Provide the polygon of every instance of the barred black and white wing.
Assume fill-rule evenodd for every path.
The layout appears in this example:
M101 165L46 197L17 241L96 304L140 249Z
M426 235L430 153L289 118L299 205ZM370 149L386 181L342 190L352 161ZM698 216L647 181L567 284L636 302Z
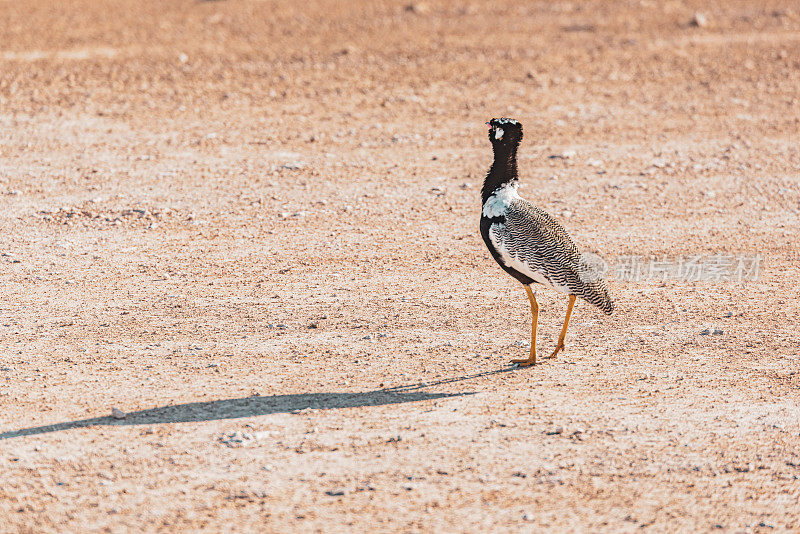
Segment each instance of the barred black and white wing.
M491 224L488 232L493 246L505 266L521 273L537 282L567 294L573 294L598 307L608 314L613 312L614 304L604 280L586 262L575 244L561 225L548 214L520 197L516 197L508 204L502 216Z

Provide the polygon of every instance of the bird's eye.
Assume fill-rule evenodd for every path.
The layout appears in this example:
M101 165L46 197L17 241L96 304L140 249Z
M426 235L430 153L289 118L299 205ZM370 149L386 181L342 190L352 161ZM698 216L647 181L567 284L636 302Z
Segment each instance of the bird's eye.
M495 135L495 139L499 140L502 139L503 135L504 135L504 131L503 129L498 127L496 130Z

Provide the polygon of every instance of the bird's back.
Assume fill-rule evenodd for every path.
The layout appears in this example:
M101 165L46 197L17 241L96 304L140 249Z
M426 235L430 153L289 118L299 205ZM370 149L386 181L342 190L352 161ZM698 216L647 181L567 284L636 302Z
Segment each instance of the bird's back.
M614 311L614 304L604 280L587 264L586 260L561 224L547 213L524 199L518 197L507 208L504 223L491 226L492 240L502 247L503 254L520 268L528 267L529 272L524 273L539 282L543 276L550 285L565 292L578 296L609 314Z

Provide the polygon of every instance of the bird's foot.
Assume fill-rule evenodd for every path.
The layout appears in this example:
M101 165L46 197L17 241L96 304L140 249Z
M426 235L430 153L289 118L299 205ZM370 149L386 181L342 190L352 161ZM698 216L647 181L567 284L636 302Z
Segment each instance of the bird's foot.
M558 354L558 353L563 351L565 350L565 346L563 340L559 340L554 351L553 352L549 357L550 358L555 358Z
M519 367L524 367L531 366L536 364L536 357L537 356L533 355L528 358L522 359L513 359L511 363L515 363L519 365Z

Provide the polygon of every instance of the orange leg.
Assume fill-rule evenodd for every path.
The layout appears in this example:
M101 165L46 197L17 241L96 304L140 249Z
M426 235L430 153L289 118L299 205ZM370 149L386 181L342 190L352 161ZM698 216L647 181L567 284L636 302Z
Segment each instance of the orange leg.
M536 345L538 322L538 317L539 307L535 297L535 293L531 290L529 285L524 285L525 289L529 299L531 307L532 319L531 344L529 358L525 359L516 359L512 360L512 363L517 363L521 367L536 365Z
M560 351L564 351L565 347L564 343L566 334L570 319L574 304L576 300L576 295L569 295L569 302L564 323L555 349L550 358L555 358Z

